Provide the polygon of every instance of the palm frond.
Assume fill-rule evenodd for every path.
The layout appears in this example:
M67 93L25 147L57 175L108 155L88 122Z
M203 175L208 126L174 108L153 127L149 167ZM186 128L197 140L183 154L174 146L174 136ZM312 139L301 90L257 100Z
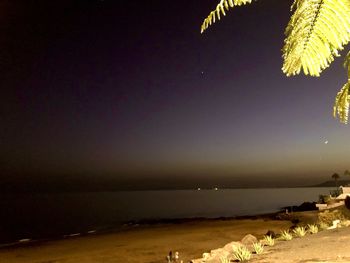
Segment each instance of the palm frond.
M334 105L333 110L333 114L336 119L337 115L339 116L340 122L347 124L348 120L348 116L350 101L349 89L350 87L350 78L347 83L343 86L336 96Z
M348 78L350 78L350 51L349 51L346 56L344 62L343 66L344 66L345 69L346 67L348 74Z
M345 58L344 67L347 68L348 74L348 81L340 90L337 94L336 96L334 105L333 110L333 114L335 118L336 118L338 114L340 121L341 122L347 124L348 120L349 107L350 103L350 97L349 93L350 89L350 51Z
M334 60L334 57L339 55L338 51L343 49L343 46L349 42L350 38L350 0L295 0L292 6L295 11L285 31L286 37L283 49L283 54L284 62L282 70L287 76L299 74L302 69L306 75L317 76Z
M229 8L233 8L233 7L247 4L252 2L252 0L221 0L217 6L215 10L211 11L207 18L204 20L201 26L201 33L202 33L211 25L217 21L215 20L220 20L221 18L221 14L225 16L226 14L225 10L229 10Z

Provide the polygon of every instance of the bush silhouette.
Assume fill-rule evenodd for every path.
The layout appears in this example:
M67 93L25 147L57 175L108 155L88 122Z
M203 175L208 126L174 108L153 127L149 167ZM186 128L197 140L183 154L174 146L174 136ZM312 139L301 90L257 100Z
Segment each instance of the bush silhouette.
M345 206L348 207L346 208L350 210L350 198L348 195L345 200Z

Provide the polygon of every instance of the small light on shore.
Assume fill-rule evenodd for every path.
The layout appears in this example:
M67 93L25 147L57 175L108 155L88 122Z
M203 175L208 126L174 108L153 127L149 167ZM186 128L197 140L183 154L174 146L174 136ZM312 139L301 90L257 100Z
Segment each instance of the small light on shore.
M200 189L202 188L197 188L198 191L202 190Z
M219 189L216 187L213 189L216 191Z

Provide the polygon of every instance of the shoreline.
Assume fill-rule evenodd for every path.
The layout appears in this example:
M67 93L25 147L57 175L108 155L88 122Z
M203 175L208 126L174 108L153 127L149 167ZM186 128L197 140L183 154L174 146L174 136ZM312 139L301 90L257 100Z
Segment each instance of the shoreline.
M274 212L250 215L246 215L214 217L196 217L174 218L156 218L132 220L113 225L108 226L92 227L88 230L70 233L66 232L57 233L57 234L49 236L50 235L34 238L23 235L23 239L13 239L0 243L0 248L18 247L30 245L34 245L37 243L43 243L53 241L65 240L74 237L83 237L91 235L100 235L112 233L117 233L137 228L145 228L160 225L177 225L202 222L222 221L245 220L255 220L259 219L268 220L288 220L293 221L284 216L286 208L292 208L292 213L302 212L306 211L298 211L298 207L300 208L303 204L299 206L294 206L282 207L278 210Z
M277 233L281 230L287 229L294 225L291 215L286 216L281 213L270 213L261 215L247 216L242 216L231 218L196 218L155 221L141 224L129 225L121 229L108 232L97 232L87 235L71 236L65 238L27 242L0 248L0 258L0 262L13 263L46 262L88 262L120 262L137 263L142 262L163 263L169 251L178 251L185 262L201 257L202 253L221 247L232 241L240 240L249 233L261 239L269 230ZM295 212L293 216L298 217L306 217L310 214L315 214L315 212ZM6 261L1 261L3 257Z
M48 240L41 242L25 243L20 245L0 248L0 263L74 263L78 262L91 263L99 262L110 263L138 263L142 262L149 263L164 263L166 257L171 250L174 254L178 250L181 259L185 263L201 258L203 254L214 252L230 243L238 242L247 236L252 235L261 240L266 233L271 231L277 234L289 229L297 224L305 225L309 223L315 223L319 215L320 211L306 211L308 212L278 213L273 213L251 216L243 216L231 218L204 218L176 219L170 223L169 220L148 224L142 224L130 225L121 231L117 231L105 233L97 232L89 235L71 236L64 239ZM322 231L314 235L309 234L302 238L295 237L290 241L277 241L274 247L266 246L262 255L254 255L250 262L270 263L319 262L350 262L350 226ZM350 225L349 219L346 224Z
M269 230L276 231L292 226L291 222L282 220L242 219L234 219L232 220L216 220L194 221L181 224L159 224L151 226L143 226L131 228L121 232L90 235L30 244L15 247L15 246L0 249L0 262L13 263L54 262L63 262L67 263L80 262L88 263L99 262L120 262L137 263L142 262L163 263L167 254L171 251L178 251L185 262L189 262L191 259L200 257L202 253L218 247L220 247L233 240L239 240L249 233L258 236L263 236ZM7 259L2 262L1 259Z
M72 233L68 234L60 234L53 236L49 236L41 238L25 238L13 241L9 241L8 243L0 243L0 250L3 248L19 247L28 246L33 246L37 244L42 244L46 242L58 241L63 240L68 240L72 238L81 237L85 237L93 235L103 235L117 233L143 228L150 228L159 226L172 225L176 225L196 223L205 222L228 221L241 220L255 220L259 219L270 220L278 220L276 217L283 212L278 210L278 212L268 213L253 215L246 215L227 217L200 217L178 218L143 219L127 221L119 225L104 227L99 230L98 229L92 229L88 231Z

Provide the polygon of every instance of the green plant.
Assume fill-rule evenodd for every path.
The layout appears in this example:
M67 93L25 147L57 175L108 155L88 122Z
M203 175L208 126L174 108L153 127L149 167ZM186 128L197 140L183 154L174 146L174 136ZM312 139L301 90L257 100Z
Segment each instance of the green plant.
M305 227L299 227L301 226L297 227L293 230L294 234L298 237L302 237L306 235L307 231L306 231Z
M255 243L253 243L253 247L254 251L256 254L260 254L262 253L264 249L263 245L259 242Z
M282 231L281 234L280 238L283 240L288 241L292 239L293 237L291 233L287 230L288 231Z
M326 210L322 212L318 213L318 220L321 224L321 222L325 223L329 226L331 226L332 225L334 220L340 220L342 221L347 219L350 218L350 214L347 208L345 207L339 207L339 208L332 210Z
M326 222L322 222L322 221L318 223L320 231L321 230L326 230L329 226Z
M314 225L308 224L308 232L312 234L314 234L318 233L319 230L317 225Z
M321 72L333 62L335 57L340 56L339 52L350 40L350 1L346 0L294 0L290 10L294 12L290 19L285 31L286 38L282 49L284 62L281 70L288 76L296 75L303 71L305 75L320 76ZM341 122L347 123L350 104L350 52L346 55L344 66L347 68L348 74L347 82L336 95L333 111L334 117L339 116ZM221 14L225 16L227 11L238 6L249 4L253 2L252 0L220 0L216 7L204 20L201 27L201 33L211 25L221 18Z
M245 261L250 259L251 257L251 252L244 246L243 245L235 247L233 251L233 255L237 260L241 262L241 261Z
M220 263L230 263L230 259L227 257L220 257Z
M273 246L275 244L275 240L272 236L268 235L266 235L265 234L264 239L266 242L268 246Z

